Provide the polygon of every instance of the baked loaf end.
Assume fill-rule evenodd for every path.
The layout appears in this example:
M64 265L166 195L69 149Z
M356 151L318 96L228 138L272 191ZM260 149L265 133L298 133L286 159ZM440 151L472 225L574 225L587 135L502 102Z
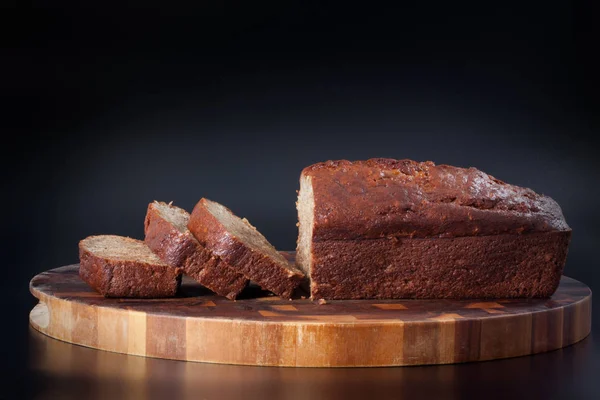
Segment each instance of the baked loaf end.
M234 215L229 209L218 203L203 198L196 205L189 220L188 227L200 243L248 278L263 288L283 297L290 298L294 290L300 283L305 276L282 256L246 219L242 219Z
M406 298L448 297L457 298L492 297L543 297L551 295L558 285L566 257L571 232L556 201L528 189L507 184L474 168L462 168L408 160L372 159L365 161L330 161L309 166L302 171L298 201L299 229L297 264L311 279L311 295L315 298Z
M155 201L149 204L145 220L145 242L151 250L169 265L182 268L186 274L217 294L234 300L244 288L248 280L241 274L237 272L218 257L202 246L194 237L187 227L189 215L185 210L167 203Z
M164 262L149 249L142 241L125 237L110 235L100 235L98 236L91 236L80 241L79 246L80 267L79 274L82 279L94 289L106 297L158 298L175 296L181 281L181 269L172 267Z

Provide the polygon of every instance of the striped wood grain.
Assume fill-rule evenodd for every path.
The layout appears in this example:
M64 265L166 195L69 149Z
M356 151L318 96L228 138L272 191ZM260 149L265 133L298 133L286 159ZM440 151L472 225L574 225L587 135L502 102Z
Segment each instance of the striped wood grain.
M456 363L512 357L554 350L581 340L589 334L591 327L591 293L588 286L564 276L558 290L551 299L519 299L483 301L422 300L397 300L329 301L325 304L314 303L306 299L284 300L253 288L248 288L240 300L234 302L213 295L190 280L184 279L181 295L177 298L149 300L131 299L104 299L79 279L77 264L48 271L33 278L29 289L40 301L30 314L31 325L42 333L67 342L114 352L161 358L231 364L317 367L384 366Z

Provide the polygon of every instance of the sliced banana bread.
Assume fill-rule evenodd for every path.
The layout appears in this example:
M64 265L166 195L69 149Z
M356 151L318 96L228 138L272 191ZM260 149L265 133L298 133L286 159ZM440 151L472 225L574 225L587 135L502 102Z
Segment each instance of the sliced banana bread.
M145 242L151 250L155 252L163 261L172 266L182 268L186 274L217 294L233 300L244 288L248 281L243 274L239 273L225 262L205 248L196 240L187 227L190 216L186 211L173 205L155 201L149 204L145 220Z
M261 233L245 219L235 216L229 209L218 203L203 198L198 202L190 216L188 227L200 243L248 278L263 288L285 298L290 298L294 290L300 283L305 276L282 256L266 239Z
M181 282L182 269L173 267L163 261L143 242L132 238L110 235L89 236L79 242L79 251L80 263L79 276L91 287L106 297L158 298L163 297L170 297L175 295Z

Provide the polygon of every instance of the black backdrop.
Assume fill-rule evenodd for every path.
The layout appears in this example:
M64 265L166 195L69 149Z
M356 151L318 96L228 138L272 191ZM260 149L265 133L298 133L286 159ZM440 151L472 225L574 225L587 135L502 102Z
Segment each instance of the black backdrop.
M77 262L77 240L92 234L111 233L141 238L146 204L154 199L170 201L189 210L202 195L220 202L251 221L279 249L293 249L296 237L295 192L302 167L326 159L410 158L479 168L507 182L529 187L556 198L574 232L565 273L600 290L596 251L598 240L598 164L593 136L598 130L598 119L595 9L591 1L456 4L452 2L424 2L396 8L378 8L373 4L329 6L319 2L282 2L268 5L221 3L190 10L148 8L115 12L67 8L3 12L1 67L4 105L2 156L4 220L1 242L6 259L2 286L18 325L4 334L23 344L28 312L35 302L26 290L29 278L43 270ZM26 346L4 347L20 366L26 356ZM2 366L6 373L20 375L19 368Z

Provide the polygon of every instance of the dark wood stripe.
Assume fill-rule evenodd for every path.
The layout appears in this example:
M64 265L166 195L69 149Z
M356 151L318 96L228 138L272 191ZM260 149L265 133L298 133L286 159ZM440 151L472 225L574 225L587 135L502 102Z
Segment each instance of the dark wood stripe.
M489 318L481 321L481 341L480 360L486 360L517 356L531 353L531 328L532 320L531 315L520 315L518 316Z
M531 346L534 353L552 350L562 347L563 341L563 309L555 309L540 313L534 313L532 316L532 323Z
M456 320L455 333L455 362L464 362L480 359L481 322L478 320L462 320Z
M434 364L438 362L438 354L437 349L438 345L440 325L431 323L404 324L403 341L403 360L406 365L427 364Z
M566 346L573 343L573 332L574 314L575 305L568 305L563 308L563 327L562 325L563 332L562 345Z
M590 293L590 296L584 300L583 309L581 316L582 320L581 319L580 325L584 331L584 336L589 335L591 331L592 311L592 297Z

